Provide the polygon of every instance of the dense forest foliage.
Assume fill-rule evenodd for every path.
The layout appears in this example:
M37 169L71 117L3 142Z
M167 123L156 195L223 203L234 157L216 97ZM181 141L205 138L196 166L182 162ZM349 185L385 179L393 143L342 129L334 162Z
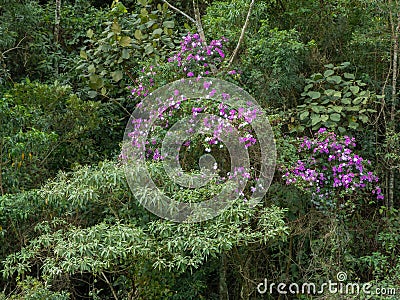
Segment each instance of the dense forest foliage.
M141 0L0 0L0 299L400 299L400 140L399 67L400 3L396 0L195 0L191 1ZM156 120L146 143L145 169L136 168L135 181L148 171L158 190L179 202L198 203L221 193L226 177L247 181L228 207L216 216L200 222L176 222L155 215L143 206L143 199L157 200L159 195L145 186L134 189L127 180L124 156L125 129L133 111L172 82L201 82L208 97L173 103L167 115ZM200 132L182 143L177 160L186 175L198 178L203 169L203 158L212 155L216 172L206 185L196 188L182 188L165 167L161 150L169 129L187 115L195 118L202 112L219 116L220 127L211 134ZM217 101L218 94L226 100L230 97L216 82L239 87L255 100L269 121L274 152L264 149L262 136L250 128L257 112L239 105L233 109ZM248 172L240 165L232 175L232 153L226 149L220 134L226 128L222 120L229 121L239 130L241 144L252 164ZM305 291L287 288L291 284L313 283L318 287L331 281L340 284L370 284L370 289L351 293L341 290ZM267 179L268 190L254 206L248 201L258 188L265 152L274 159L272 172ZM175 89L174 95L183 99L184 91ZM278 286L279 282L286 285L285 294Z

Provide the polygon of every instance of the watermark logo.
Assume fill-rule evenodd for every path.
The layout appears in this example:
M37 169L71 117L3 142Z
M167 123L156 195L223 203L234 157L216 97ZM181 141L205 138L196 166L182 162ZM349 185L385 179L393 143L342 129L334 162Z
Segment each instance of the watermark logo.
M198 222L214 218L232 205L237 198L246 194L245 202L251 206L256 205L263 198L271 183L275 169L276 150L273 133L266 113L256 101L243 89L231 83L215 78L190 78L176 81L160 88L147 96L137 107L126 126L121 155L125 168L125 174L132 193L146 209L162 218L177 222ZM210 153L206 153L199 158L198 165L200 169L198 173L188 173L183 170L179 156L182 147L196 135L208 136L208 143L213 146L218 145L228 150L230 162L230 171L219 194L201 202L194 203L172 199L153 179L148 169L148 150L151 145L150 137L160 119L166 125L162 130L167 131L162 139L160 149L153 149L151 158L162 162L167 179L183 188L196 189L203 187L219 174L215 174L220 162ZM168 117L179 110L185 102L193 99L197 101L190 114L182 117L172 125L168 123ZM248 151L254 144L258 144L257 167L253 166ZM207 109L210 102L218 109L213 111Z
M335 281L329 280L318 285L312 282L306 282L301 284L295 283L278 283L270 282L266 279L257 285L257 289L258 293L263 294L269 293L270 294L305 294L310 295L331 293L329 294L358 295L362 294L367 295L373 294L378 295L396 295L396 288L373 287L372 283L357 283L347 282L347 274L344 272L338 272Z

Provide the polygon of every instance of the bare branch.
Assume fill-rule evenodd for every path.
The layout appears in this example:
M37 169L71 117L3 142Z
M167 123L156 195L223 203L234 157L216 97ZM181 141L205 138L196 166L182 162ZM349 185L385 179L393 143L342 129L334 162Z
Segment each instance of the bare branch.
M5 54L9 52L20 48L19 46L21 43L26 37L25 35L18 43L15 47L8 49L5 51L1 53L1 54L3 58Z
M102 275L106 282L109 286L113 295L114 299L117 300L118 300L117 294L116 293L113 287L109 281L104 273L105 272L101 272Z
M202 25L200 13L196 0L193 0L193 7L195 15L196 25L198 33L202 41L203 46L207 46L206 39Z
M238 41L237 45L234 51L233 52L231 57L226 68L229 68L237 54L241 44L244 38L244 35L249 22L250 17L255 1L256 0L252 0L250 4L246 19L242 29L241 34Z
M172 5L167 1L165 0L161 0L165 3L172 9L178 12L190 20L191 22L196 23L196 20L191 17L179 9Z

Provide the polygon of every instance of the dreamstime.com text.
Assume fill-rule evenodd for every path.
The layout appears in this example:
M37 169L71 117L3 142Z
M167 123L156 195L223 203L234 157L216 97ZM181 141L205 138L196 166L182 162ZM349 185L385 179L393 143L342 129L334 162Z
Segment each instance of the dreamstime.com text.
M391 296L396 295L396 289L392 287L375 287L370 283L345 283L348 275L344 272L339 272L337 275L337 281L328 280L328 282L325 282L318 285L311 282L306 282L301 284L295 283L275 283L273 282L269 283L267 279L257 285L257 289L258 293L263 294L267 293L272 294L276 293L281 294L322 294L326 293L337 294L359 295L361 293L367 295L371 294L385 296Z

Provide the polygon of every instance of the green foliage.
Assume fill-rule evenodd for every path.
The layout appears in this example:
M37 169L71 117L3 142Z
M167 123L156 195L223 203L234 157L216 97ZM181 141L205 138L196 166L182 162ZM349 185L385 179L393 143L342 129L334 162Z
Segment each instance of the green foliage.
M121 2L115 1L111 9L108 14L109 21L104 23L105 27L101 33L97 33L90 28L87 31L87 46L83 47L80 52L81 61L78 68L88 82L90 90L88 95L93 99L98 93L104 96L114 96L124 90L127 82L126 75L133 81L131 69L135 69L143 58L156 57L164 59L170 50L175 48L173 40L174 29L175 25L174 16L169 10L167 4L162 5L158 5L156 10L150 10L151 6L147 4L147 1L141 1L136 12L130 13Z
M250 91L260 104L266 107L277 107L290 108L296 103L294 99L299 92L304 80L302 75L304 64L304 57L308 50L308 46L300 42L298 33L294 30L285 30L271 29L266 21L264 21L255 38L250 41L249 46L244 56L245 58L242 64L243 68L243 74L239 81Z
M90 101L83 101L73 94L70 87L57 84L51 85L28 82L19 84L15 84L13 88L3 93L0 102L1 107L0 112L0 169L2 174L0 184L3 193L12 193L22 190L36 187L52 176L60 169L68 169L75 164L89 163L109 156L118 146L118 141L113 145L109 145L110 149L102 146L104 154L96 150L102 143L97 135L102 132L113 138L113 119L108 116L109 105ZM107 116L108 122L104 123Z
M306 85L302 94L301 100L304 104L298 105L296 111L296 116L300 124L293 128L294 131L303 132L306 128L314 130L324 127L342 134L357 130L363 130L367 124L371 122L371 114L376 113L376 110L372 108L374 104L379 97L374 92L367 89L366 84L360 80L355 80L355 74L344 72L344 69L349 66L349 63L343 63L339 66L325 65L325 70L323 74L319 73L314 74L306 80Z
M58 180L51 182L38 192L26 194L25 199L17 205L15 200L25 194L0 198L5 214L2 222L6 241L11 238L8 233L11 229L5 225L10 220L20 220L19 228L26 232L27 221L32 228L32 216L41 215L43 210L46 215L58 216L65 220L52 220L36 223L35 230L29 244L23 246L20 251L8 255L3 266L3 274L7 279L15 275L27 275L36 265L40 265L40 278L45 278L49 284L59 282L59 276L79 277L79 274L90 274L103 277L103 273L112 273L116 282L122 280L121 276L128 276L127 280L136 284L141 283L140 289L144 294L155 293L149 289L156 287L145 283L149 272L161 272L167 274L172 271L177 275L199 268L205 261L237 246L242 246L252 243L263 245L272 239L285 237L286 227L282 219L284 211L276 207L260 207L253 209L242 203L237 203L215 220L196 224L174 223L152 217L131 199L125 182L122 168L110 163L105 163L95 168L82 168L70 175L60 174ZM130 285L125 285L120 287L128 294ZM172 289L172 283L166 282L166 287ZM91 222L86 223L90 214ZM127 269L134 273L126 274ZM19 209L11 210L14 205ZM24 214L24 207L29 210Z

